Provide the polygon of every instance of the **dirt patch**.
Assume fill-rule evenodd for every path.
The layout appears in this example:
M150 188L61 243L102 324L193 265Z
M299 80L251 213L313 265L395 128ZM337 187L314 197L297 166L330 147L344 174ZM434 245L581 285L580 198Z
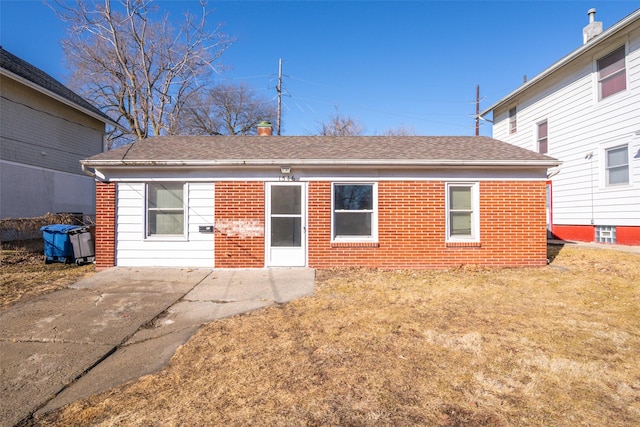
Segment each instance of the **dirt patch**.
M511 426L640 425L640 310L640 256L618 252L567 247L554 254L552 265L537 269L501 269L463 268L445 271L319 270L314 296L206 325L178 351L164 371L67 406L34 422L38 425L145 425L259 425L282 426L356 425L363 426L420 425L445 426Z
M0 309L24 300L64 288L95 272L94 264L77 267L75 264L67 265L60 263L45 264L44 257L44 245L43 238L23 241L3 242L0 257Z

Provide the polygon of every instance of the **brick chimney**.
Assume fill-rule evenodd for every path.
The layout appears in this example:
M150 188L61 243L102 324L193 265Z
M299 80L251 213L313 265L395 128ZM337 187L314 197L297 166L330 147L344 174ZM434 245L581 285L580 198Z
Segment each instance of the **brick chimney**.
M583 44L585 44L603 32L603 23L595 21L596 8L592 8L588 10L589 20L589 24L583 28Z
M267 121L261 121L257 126L257 135L260 136L271 136L272 134L272 126L271 122Z

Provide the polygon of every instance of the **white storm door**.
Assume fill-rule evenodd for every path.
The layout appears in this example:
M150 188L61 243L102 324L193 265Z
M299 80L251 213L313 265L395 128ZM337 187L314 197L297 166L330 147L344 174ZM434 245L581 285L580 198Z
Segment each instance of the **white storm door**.
M304 183L267 183L266 194L266 266L271 267L306 267L306 188Z

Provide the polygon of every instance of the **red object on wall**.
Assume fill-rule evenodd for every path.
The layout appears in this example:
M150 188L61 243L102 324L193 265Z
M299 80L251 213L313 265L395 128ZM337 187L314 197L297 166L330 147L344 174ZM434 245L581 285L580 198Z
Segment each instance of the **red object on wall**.
M640 226L616 226L616 232L617 244L628 245L640 245Z
M558 239L570 241L594 242L595 238L595 226L591 225L563 225L553 224L553 233Z
M591 225L559 225L555 224L553 227L553 235L560 239L568 241L591 242L595 242L596 237L595 234L596 227ZM616 226L616 244L627 245L640 245L640 227L636 226Z

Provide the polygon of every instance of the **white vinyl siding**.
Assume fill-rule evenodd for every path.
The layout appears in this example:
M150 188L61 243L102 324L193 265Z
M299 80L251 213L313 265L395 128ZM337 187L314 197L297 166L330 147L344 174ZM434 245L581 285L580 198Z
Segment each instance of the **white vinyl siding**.
M627 36L621 37L574 61L562 70L551 75L518 95L518 133L510 134L509 106L494 111L493 137L536 152L536 124L545 117L552 126L552 140L548 147L548 155L556 158L563 162L558 168L551 169L553 185L553 224L591 225L592 217L595 225L640 226L640 166L638 154L640 148L640 77L640 27L636 29ZM626 90L600 101L598 95L597 61L626 42ZM629 162L629 183L625 185L606 186L605 149L622 146L628 144Z
M214 222L214 184L206 182L185 184L185 197L187 201L186 212L186 235L179 240L163 239L145 239L145 183L118 183L117 188L117 202L116 219L117 223L116 238L116 266L155 266L178 267L214 267L214 233L199 232L200 226L212 226Z

